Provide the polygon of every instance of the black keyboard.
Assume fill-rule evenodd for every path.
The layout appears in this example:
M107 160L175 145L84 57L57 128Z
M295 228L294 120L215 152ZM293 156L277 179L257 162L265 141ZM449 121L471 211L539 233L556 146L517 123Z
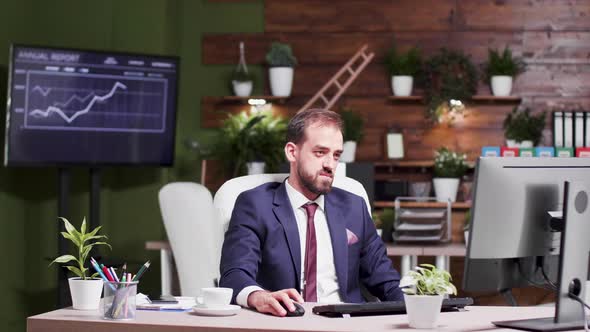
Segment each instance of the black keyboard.
M385 302L357 303L351 304L337 304L321 305L313 307L312 311L316 314L332 317L340 317L344 315L356 316L375 315L406 314L405 301L387 301ZM452 311L458 311L466 306L473 304L473 299L469 297L463 298L451 298L443 299L442 307L441 311L445 312Z

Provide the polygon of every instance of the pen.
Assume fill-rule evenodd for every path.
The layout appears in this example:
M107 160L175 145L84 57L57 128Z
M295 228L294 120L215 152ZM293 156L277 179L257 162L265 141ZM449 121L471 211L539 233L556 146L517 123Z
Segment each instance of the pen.
M133 279L132 281L138 281L149 267L151 263L150 263L149 259L140 269Z
M106 267L102 264L101 263L101 267L103 272L108 279L108 280L112 282L113 280L114 282L114 280L110 274L110 273Z
M94 268L104 281L109 281L108 279L101 270L98 264L95 259L91 257L91 264L93 268ZM110 288L113 290L115 290L114 286L113 285L109 283Z
M110 272L112 277L113 277L114 281L119 282L119 279L115 272L114 268L110 266L109 271Z

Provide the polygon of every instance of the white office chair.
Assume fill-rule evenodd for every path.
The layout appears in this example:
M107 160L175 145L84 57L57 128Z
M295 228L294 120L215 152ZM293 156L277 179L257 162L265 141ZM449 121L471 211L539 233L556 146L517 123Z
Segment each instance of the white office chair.
M209 190L200 184L189 182L175 182L165 185L159 192L159 203L164 224L176 264L182 296L198 296L202 287L213 287L215 284L214 280L219 278L219 266L221 247L223 236L222 230L213 206L212 196Z
M219 218L224 234L228 227L235 202L241 192L251 189L268 182L281 182L290 174L284 173L279 174L261 174L244 176L231 179L224 183L216 193L214 199L214 206ZM368 197L366 191L360 182L345 176L335 176L333 186L345 190L362 197L365 201L370 215L371 213Z

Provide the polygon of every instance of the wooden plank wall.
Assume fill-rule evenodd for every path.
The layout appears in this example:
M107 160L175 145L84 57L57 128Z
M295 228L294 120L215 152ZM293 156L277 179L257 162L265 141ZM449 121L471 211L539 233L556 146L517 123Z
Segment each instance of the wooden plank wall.
M516 80L513 93L523 98L522 103L533 108L535 112L564 108L590 108L590 5L590 1L552 0L476 0L472 1L450 0L374 0L370 1L266 0L265 5L265 32L252 34L207 34L202 39L203 63L207 65L234 64L238 56L235 52L238 41L245 41L247 63L252 64L264 64L264 56L271 42L276 40L290 43L299 62L296 70L292 97L284 103L272 106L278 113L286 115L295 111L322 86L365 42L376 57L349 89L340 101L339 106L348 106L362 113L366 121L366 133L357 153L358 160L376 161L385 159L384 135L390 126L402 127L406 133L407 160L430 160L434 149L444 145L467 152L472 160L479 154L482 145L502 145L503 135L501 125L505 115L516 105L512 103L469 103L470 115L462 122L452 127L442 126L431 127L424 117L425 106L417 102L395 102L386 99L391 93L389 76L381 62L394 40L401 50L417 45L425 56L430 56L442 47L460 50L470 55L475 64L479 65L486 59L488 47L501 48L508 45L515 54L523 56L528 66L527 71ZM246 108L243 104L220 103L218 99L204 98L202 102L202 126L217 127L225 114L219 110L235 112ZM545 138L547 145L551 142L551 126L549 116ZM489 87L481 82L478 94L489 95Z

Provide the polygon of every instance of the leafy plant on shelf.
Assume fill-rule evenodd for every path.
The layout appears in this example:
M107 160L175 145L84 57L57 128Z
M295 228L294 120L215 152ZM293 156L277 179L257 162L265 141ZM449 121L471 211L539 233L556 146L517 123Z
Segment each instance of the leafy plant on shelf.
M77 247L77 256L67 254L58 257L50 263L50 265L54 263L66 264L72 262L75 264L64 266L69 270L79 277L84 280L91 279L97 276L99 273L95 273L89 276L87 274L88 269L85 266L88 256L93 247L101 245L107 246L112 249L112 248L107 242L99 241L108 237L104 235L97 235L102 226L98 226L93 230L87 233L87 228L86 219L84 218L79 231L65 218L61 217L60 218L64 223L66 232L61 232L61 235L72 242Z
M416 266L415 271L409 271L407 275L402 278L400 285L404 293L410 295L440 295L449 294L456 295L457 291L455 286L451 282L452 279L450 273L442 269L439 269L430 264L420 264L420 266Z
M238 67L237 69L233 71L231 77L231 81L243 82L254 81L254 75L250 72L248 72L246 68Z
M533 141L534 146L538 145L542 137L542 133L545 126L546 116L546 112L542 112L535 116L531 114L530 109L526 108L522 110L518 110L518 108L514 108L512 112L507 115L503 123L504 133L506 139L512 139L518 142L529 140Z
M484 79L485 83L488 83L492 76L508 76L515 77L525 71L525 62L521 58L512 56L512 51L506 46L501 54L498 50L488 49L488 60L483 66L483 71L485 75Z
M445 115L450 112L456 112L461 113L465 107L461 107L465 101L470 99L477 92L477 72L476 68L472 63L469 57L460 52L442 48L439 53L431 58L426 62L424 67L423 84L425 88L425 94L427 105L427 117L435 122L440 122Z
M291 46L288 44L277 42L273 42L270 49L266 55L266 61L270 67L293 67L298 63L294 55L293 55Z
M344 141L353 141L359 143L362 139L364 135L363 129L364 121L362 117L359 113L355 112L350 108L344 108L340 113L343 123L343 137Z
M466 172L469 166L466 161L466 154L460 154L445 147L442 147L435 151L434 168L434 176L438 178L461 178Z
M286 122L282 118L273 116L271 111L260 111L247 114L245 111L235 115L230 115L223 123L219 140L215 149L217 157L224 162L234 177L246 173L246 163L253 161L264 161L268 172L277 171L279 165L284 159L284 154L283 150L286 131Z
M404 75L416 77L419 73L421 69L422 63L421 56L419 50L415 47L411 48L406 53L398 52L394 44L390 49L385 59L385 63L388 70L391 76L400 75Z

